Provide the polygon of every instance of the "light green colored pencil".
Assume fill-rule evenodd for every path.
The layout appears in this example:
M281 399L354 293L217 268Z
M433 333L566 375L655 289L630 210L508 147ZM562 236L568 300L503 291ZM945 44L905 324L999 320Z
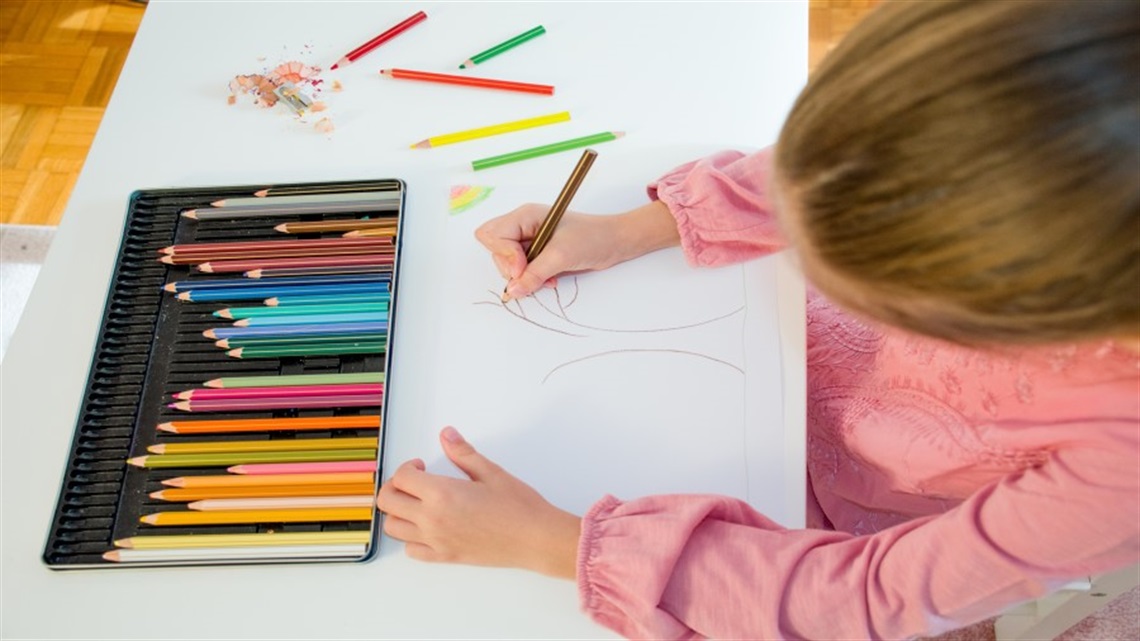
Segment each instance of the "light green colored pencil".
M204 386L209 388L230 389L256 387L273 387L315 385L385 383L386 376L384 372L363 372L356 373L314 374L270 376L229 377L216 378L205 382Z
M240 319L256 317L274 317L304 315L385 312L390 308L387 300L374 302L357 302L349 303L276 306L232 307L219 310L212 314L216 317L230 319Z
M349 449L342 450L247 452L212 453L204 454L168 454L139 456L127 460L130 465L145 468L197 467L236 465L258 463L328 462L337 461L354 461L376 459L376 449Z
M573 139L486 158L473 161L472 166L475 171L561 152L615 140L624 136L624 132L604 132L596 134Z
M227 355L236 358L275 358L295 356L308 356L382 353L386 352L386 341L381 342L365 342L345 344L317 345L308 345L284 347L241 347L227 351Z

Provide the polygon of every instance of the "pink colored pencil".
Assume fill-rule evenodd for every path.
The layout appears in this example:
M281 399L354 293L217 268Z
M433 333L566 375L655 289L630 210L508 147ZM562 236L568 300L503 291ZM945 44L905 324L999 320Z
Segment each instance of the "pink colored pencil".
M382 404L383 394L369 394L365 395L341 395L329 396L243 399L230 399L181 401L167 405L173 409L190 412L200 412L204 411L215 412L252 411L279 409L304 409L378 406Z
M242 464L229 467L227 471L234 474L259 475L280 474L348 473L359 472L376 472L378 465L375 460L368 461L314 462L310 463L280 463Z
M196 401L230 399L275 397L332 396L345 394L350 395L369 394L382 395L384 384L327 384L325 385L236 388L232 389L221 389L209 388L189 390L177 393L175 397L182 400L192 400Z
M320 267L358 265L392 265L394 261L394 254L380 254L348 255L299 258L262 258L251 260L225 260L206 262L197 266L200 271L208 273L228 273L270 269Z

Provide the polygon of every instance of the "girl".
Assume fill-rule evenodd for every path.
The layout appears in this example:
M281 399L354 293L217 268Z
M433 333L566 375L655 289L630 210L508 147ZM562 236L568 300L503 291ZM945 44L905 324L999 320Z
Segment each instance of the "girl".
M936 634L978 621L1079 578L1130 565L1140 559L1140 83L1140 14L1134 2L907 2L882 5L840 44L800 95L774 148L750 155L727 151L679 168L650 185L650 204L614 217L568 214L543 254L527 265L524 250L546 209L527 205L482 226L476 234L508 281L509 296L524 297L564 272L602 269L678 242L693 265L720 265L791 247L813 287L808 304L809 529L786 530L740 501L714 496L603 497L581 518L562 511L477 452L450 426L441 432L443 450L471 480L428 474L418 459L403 464L379 492L387 534L407 542L407 553L417 559L525 568L577 581L582 608L598 621L629 637L890 638Z

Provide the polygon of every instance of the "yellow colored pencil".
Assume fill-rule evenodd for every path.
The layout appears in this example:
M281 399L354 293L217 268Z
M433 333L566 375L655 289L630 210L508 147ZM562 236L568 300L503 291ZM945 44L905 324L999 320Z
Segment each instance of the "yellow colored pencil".
M281 546L327 544L367 544L371 538L371 531L330 531L279 533L205 534L181 535L142 535L117 540L113 543L118 547L130 549L205 548L211 547L268 546Z
M370 507L375 498L370 494L362 495L314 496L251 498L207 499L187 503L187 509L199 511L273 510L286 509L366 507Z
M432 148L450 144L542 126L568 121L571 117L569 111L563 111L546 115L477 128L463 131L434 136L413 144L411 148Z
M236 524L269 523L328 522L370 521L374 513L370 507L362 508L331 508L223 511L217 512L195 512L185 511L153 513L140 517L140 522L151 525L164 526Z
M351 438L287 439L232 441L210 441L167 443L149 446L147 451L154 454L193 454L243 452L288 451L308 450L373 449L378 447L378 437L356 437Z
M243 475L235 474L191 476L177 477L160 481L166 487L185 488L192 489L214 487L294 486L341 484L370 484L374 482L374 474L365 472L345 472L339 473L292 474Z

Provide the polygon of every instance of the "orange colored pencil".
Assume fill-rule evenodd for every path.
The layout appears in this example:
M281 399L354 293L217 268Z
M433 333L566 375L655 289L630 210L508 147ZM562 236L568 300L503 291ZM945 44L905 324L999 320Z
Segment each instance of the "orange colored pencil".
M277 497L206 499L188 503L187 508L191 510L211 512L216 511L292 509L362 507L371 507L376 498L371 494L359 495L312 496L304 497Z
M406 79L491 89L549 95L553 95L555 86L503 80L437 73L394 68L380 70L380 74L397 79Z
M344 234L343 237L348 238L359 238L382 237L394 237L396 231L382 228L377 228L375 229L362 229L350 231Z
M140 517L141 523L160 526L266 523L311 522L340 521L370 521L373 515L372 507L362 508L326 508L263 510L245 510L210 512L157 512Z
M215 498L289 497L294 496L329 496L371 494L376 490L372 483L354 483L350 484L296 485L251 486L239 487L212 487L165 489L150 493L151 498L174 502L194 501Z
M271 432L278 431L327 430L344 429L380 429L380 415L359 415L357 416L340 416L293 418L270 418L186 421L173 421L159 424L157 429L165 432L181 434L233 433L267 431Z
M162 480L162 485L175 488L240 487L267 486L288 486L374 483L374 474L366 472L347 472L343 473L249 475L228 474L220 475L185 476Z

